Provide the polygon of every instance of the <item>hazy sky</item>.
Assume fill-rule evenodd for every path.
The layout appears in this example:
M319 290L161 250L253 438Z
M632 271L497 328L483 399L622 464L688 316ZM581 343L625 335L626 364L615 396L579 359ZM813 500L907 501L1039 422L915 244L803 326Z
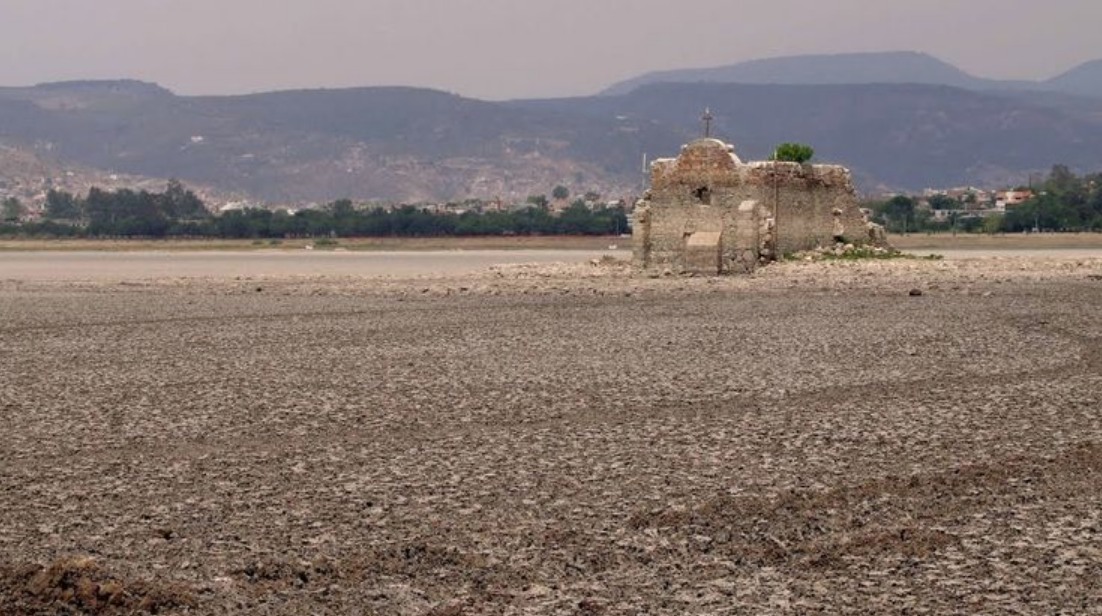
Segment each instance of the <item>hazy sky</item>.
M1094 0L509 0L0 0L0 85L24 85L54 80L123 77L154 81L182 94L239 93L274 89L376 85L410 85L437 88L481 99L591 94L616 81L651 70L722 65L755 58L806 53L900 50L926 51L977 75L998 78L1045 78L1102 55L1102 1Z

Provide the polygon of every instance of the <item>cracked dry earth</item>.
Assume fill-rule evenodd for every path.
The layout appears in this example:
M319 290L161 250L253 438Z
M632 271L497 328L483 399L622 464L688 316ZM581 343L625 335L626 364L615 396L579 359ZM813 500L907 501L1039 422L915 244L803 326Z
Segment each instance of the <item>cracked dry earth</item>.
M741 279L646 279L613 265L501 268L465 278L184 280L132 284L0 282L0 614L131 614L1102 614L1102 260L1003 261L780 264Z

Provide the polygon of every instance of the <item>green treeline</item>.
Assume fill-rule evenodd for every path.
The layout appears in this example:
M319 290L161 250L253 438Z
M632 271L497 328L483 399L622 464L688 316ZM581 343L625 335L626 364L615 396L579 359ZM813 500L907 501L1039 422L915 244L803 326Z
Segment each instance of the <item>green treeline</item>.
M1052 170L1036 197L1007 212L1003 221L1003 230L1015 232L1033 229L1060 231L1102 231L1102 173L1076 177L1066 166L1058 165Z
M892 233L952 231L968 232L1011 233L1031 231L1102 231L1102 173L1078 176L1062 165L1056 165L1041 185L1029 188L1036 194L1022 204L1007 207L1005 212L993 211L994 203L979 203L972 199L961 203L940 195L928 199L928 207L921 207L918 199L901 195L890 199L865 204L873 213L873 219L882 224ZM948 210L940 220L935 214L936 210Z
M13 218L0 221L0 235L60 237L128 237L261 238L318 237L421 237L511 235L606 235L623 233L629 230L626 212L623 207L600 207L592 209L580 199L555 216L539 204L508 211L435 212L409 205L393 208L356 208L350 200L336 201L322 208L293 212L258 209L231 210L217 215L211 214L195 194L174 180L163 193L135 192L127 189L111 192L93 188L85 199L60 191L49 191L42 221L20 223Z
M417 237L527 235L612 235L631 231L624 207L587 206L600 196L588 195L554 215L545 196L530 196L527 206L503 211L487 209L482 202L470 202L468 212L435 211L415 206L361 208L346 200L338 200L323 207L292 212L257 209L232 210L215 215L209 212L200 198L173 179L161 193L123 189L111 192L94 188L83 198L51 189L40 221L26 221L27 208L12 197L0 203L0 235L48 237L166 237L274 239L300 237ZM875 219L893 233L952 231L959 232L1102 231L1102 173L1078 176L1062 165L1056 165L1040 185L1031 186L1033 197L1004 211L994 210L995 202L982 202L971 194L959 200L942 195L921 199L903 195L864 204ZM556 186L556 200L564 200L570 193Z

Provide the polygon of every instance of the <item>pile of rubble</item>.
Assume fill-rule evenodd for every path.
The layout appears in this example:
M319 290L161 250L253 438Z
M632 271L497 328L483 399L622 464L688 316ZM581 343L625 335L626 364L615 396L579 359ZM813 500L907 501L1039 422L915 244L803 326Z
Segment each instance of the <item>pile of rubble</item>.
M820 246L814 249L786 254L784 260L807 261L812 261L842 259L856 260L861 259L877 259L908 258L912 256L889 246L859 245L838 242L830 246Z

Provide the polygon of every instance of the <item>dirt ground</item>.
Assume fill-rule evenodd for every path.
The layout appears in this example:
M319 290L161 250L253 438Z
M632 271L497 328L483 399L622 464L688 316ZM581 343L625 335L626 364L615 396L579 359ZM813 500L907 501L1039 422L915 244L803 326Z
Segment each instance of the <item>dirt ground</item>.
M888 238L894 246L902 250L968 250L991 251L1022 250L1071 250L1102 249L1102 233L1055 233L1003 234L962 234L941 233L935 234L916 233L904 235L892 235Z
M575 265L507 265L461 275L375 278L330 275L110 281L4 280L0 289L0 614L869 614L1102 614L1102 257L780 263L746 278L646 278L606 259Z
M538 263L580 262L608 255L630 260L631 252L623 250L426 250L343 252L325 251L223 251L22 251L0 252L0 281L57 282L143 283L159 280L207 279L211 280L268 279L288 279L316 277L403 278L431 275L461 276L480 273L493 266Z
M306 238L273 240L201 239L56 239L0 238L0 251L135 251L168 250L176 252L199 251L296 251L308 246L327 251L409 251L432 250L605 250L611 245L630 246L631 236L490 236L485 237L397 238L342 238L329 241ZM1102 239L1097 245L1102 246Z
M412 238L341 238L328 245L315 247L325 251L360 251L549 250L579 250L602 251L614 246L622 250L630 250L632 243L630 235L620 236L523 236ZM8 251L73 251L88 252L153 251L194 252L223 251L298 251L322 241L308 238L277 240L179 239L48 239L0 238L0 253ZM890 235L889 241L899 249L908 251L973 250L1102 250L1102 233L975 234L927 233L913 233L904 235Z

